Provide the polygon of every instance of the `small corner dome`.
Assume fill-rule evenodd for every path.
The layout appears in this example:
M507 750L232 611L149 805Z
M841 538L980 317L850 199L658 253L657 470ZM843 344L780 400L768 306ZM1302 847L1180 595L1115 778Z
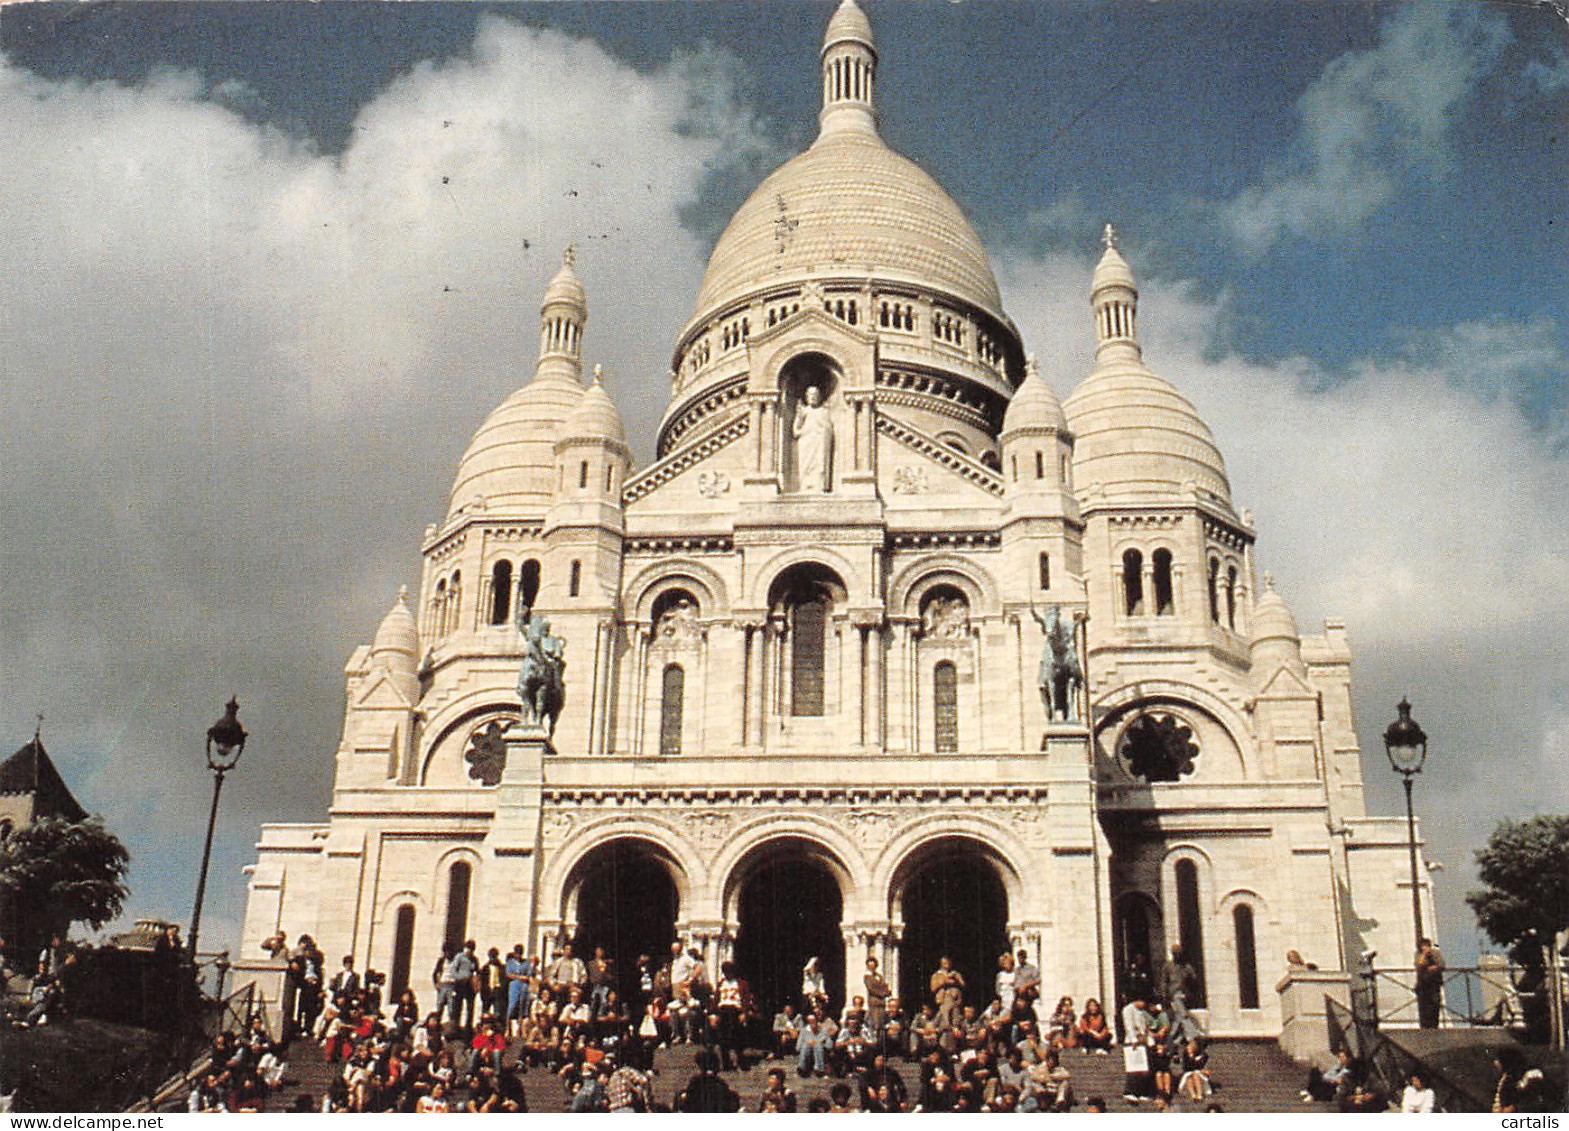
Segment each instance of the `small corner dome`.
M585 311L587 307L586 291L581 280L575 270L575 251L569 247L563 257L562 265L545 289L542 304L542 310L558 304L568 304Z
M562 442L577 440L607 440L624 447L626 443L624 423L619 412L604 386L601 372L597 365L594 383L584 391L576 407L563 425Z
M542 511L550 506L555 482L554 444L561 427L582 399L585 390L577 381L557 375L536 377L504 400L477 429L459 465L449 505L449 517L481 503L488 509L503 509L519 506Z
M824 41L824 51L838 43L848 41L860 43L870 48L874 48L871 24L867 16L854 0L843 0L831 19L826 31Z
M1269 640L1285 639L1295 641L1299 639L1298 627L1289 606L1275 589L1272 575L1266 572L1264 580L1264 591L1256 602L1253 615L1253 642L1257 643Z
M1050 428L1060 431L1067 431L1067 423L1062 404L1056 393L1040 374L1032 356L1027 363L1026 379L1013 394L1004 417L1002 435L1024 428Z
M1211 431L1190 402L1168 381L1152 372L1135 358L1098 365L1095 371L1071 393L1063 405L1067 422L1075 438L1074 481L1082 486L1099 482L1111 495L1168 495L1192 485L1229 509L1232 502L1223 457Z
M418 632L415 619L407 604L407 587L400 589L396 602L381 623L372 646L372 657L389 660L396 656L405 656L412 665L418 654Z

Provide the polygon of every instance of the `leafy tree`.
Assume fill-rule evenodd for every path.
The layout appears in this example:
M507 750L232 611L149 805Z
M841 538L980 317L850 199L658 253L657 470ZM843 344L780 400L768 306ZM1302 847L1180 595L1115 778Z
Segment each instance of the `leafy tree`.
M1486 890L1471 893L1466 897L1481 926L1496 943L1518 952L1536 950L1539 962L1540 947L1553 945L1558 933L1569 927L1569 816L1543 816L1519 822L1502 821L1485 847L1476 852L1481 880L1487 885Z
M73 822L57 817L42 817L12 832L0 845L0 900L11 914L20 954L36 953L54 933L64 934L74 922L85 922L95 930L121 912L127 891L124 881L130 857L122 843L96 819Z

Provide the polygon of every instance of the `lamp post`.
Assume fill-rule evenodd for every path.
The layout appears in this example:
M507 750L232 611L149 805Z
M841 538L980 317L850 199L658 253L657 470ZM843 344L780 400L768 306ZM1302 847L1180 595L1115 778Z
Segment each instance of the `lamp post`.
M194 962L197 949L202 911L217 813L225 775L236 766L243 751L247 735L237 716L238 708L237 698L231 697L224 714L207 732L206 753L208 766L214 775L214 787L188 942L189 954Z
M1384 742L1392 770L1402 775L1406 800L1412 893L1414 944L1415 951L1419 952L1424 935L1422 926L1416 838L1412 795L1414 775L1421 772L1427 753L1427 737L1420 726L1411 718L1411 706L1404 696L1397 707L1399 717L1384 732Z

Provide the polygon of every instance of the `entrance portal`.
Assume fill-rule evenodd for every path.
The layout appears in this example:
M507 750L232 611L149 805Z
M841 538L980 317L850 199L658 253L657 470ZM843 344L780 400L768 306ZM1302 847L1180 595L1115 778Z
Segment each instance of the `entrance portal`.
M801 1006L802 970L809 958L817 956L830 999L829 1008L836 1011L844 1004L845 966L841 921L844 902L837 877L815 848L803 842L783 841L764 846L765 857L745 871L735 903L739 927L733 955L741 976L749 982L760 1011L766 1019L788 1002Z
M902 867L903 883L896 882L896 909L904 924L899 971L904 1006L913 1014L921 1004L931 1002L930 979L945 954L965 980L964 1003L983 1011L993 997L999 956L1009 950L1007 894L996 865L980 845L965 840L947 840L926 847L919 857Z
M678 915L678 891L663 850L651 842L629 838L614 840L589 852L572 871L576 883L568 885L569 901L575 901L575 951L586 961L592 958L595 946L601 946L616 965L618 990L624 1001L634 998L637 987L637 961L640 955L648 955L656 967L668 957Z

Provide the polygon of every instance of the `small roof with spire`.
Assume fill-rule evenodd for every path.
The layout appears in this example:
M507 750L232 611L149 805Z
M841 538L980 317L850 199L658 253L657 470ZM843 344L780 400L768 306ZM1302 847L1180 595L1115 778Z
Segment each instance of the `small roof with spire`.
M0 764L0 794L19 795L31 794L33 798L32 817L57 816L73 822L85 820L89 814L77 801L45 750L39 734L35 732L34 738Z
M1067 427L1063 408L1058 395L1040 375L1036 357L1032 354L1026 359L1026 376L1012 397L1005 413L1002 434L1029 427L1048 427L1065 432Z
M563 254L562 265L546 288L542 303L542 309L558 303L567 303L577 306L586 312L587 302L586 291L575 269L576 252L575 245L568 245Z
M377 632L372 648L372 655L379 656L389 653L397 653L412 658L418 655L418 631L415 619L407 604L408 590L406 586L401 586L393 607L384 618Z
M1105 250L1093 274L1091 290L1092 295L1107 287L1120 286L1137 291L1135 279L1130 266L1117 248L1117 237L1113 225L1106 223L1102 237Z
M626 442L624 423L620 414L606 389L602 365L595 363L592 383L585 391L576 407L563 426L562 441L583 439L608 440L624 446Z
M855 0L843 0L832 17L826 29L823 48L825 52L837 43L850 41L859 43L875 51L870 21Z
M1281 595L1276 591L1273 574L1267 571L1263 575L1263 592L1256 601L1252 618L1253 640L1280 639L1297 640L1299 635L1298 628L1289 606Z

